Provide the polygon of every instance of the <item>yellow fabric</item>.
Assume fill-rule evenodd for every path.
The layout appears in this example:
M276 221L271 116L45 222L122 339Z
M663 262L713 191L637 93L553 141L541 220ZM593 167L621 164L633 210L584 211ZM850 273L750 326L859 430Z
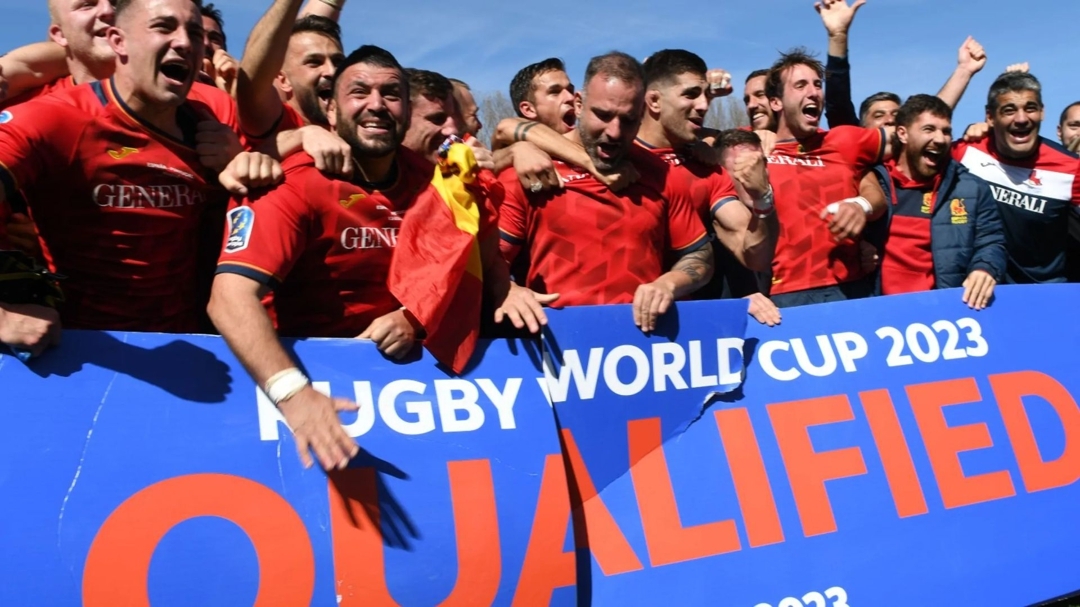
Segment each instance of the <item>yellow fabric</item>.
M472 236L472 244L466 270L477 278L482 280L483 270L480 249L477 235L479 230L480 206L474 195L466 186L476 180L479 168L472 151L466 144L456 143L451 145L445 160L441 160L435 171L432 184L451 210L455 223L459 230Z

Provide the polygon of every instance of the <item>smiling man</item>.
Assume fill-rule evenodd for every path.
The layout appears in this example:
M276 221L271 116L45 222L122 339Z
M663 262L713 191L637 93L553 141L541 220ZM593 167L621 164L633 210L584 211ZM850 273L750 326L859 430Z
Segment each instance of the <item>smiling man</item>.
M951 158L952 128L950 107L938 97L916 94L898 109L896 136L900 146L898 158L878 170L891 200L888 234L880 272L882 293L886 295L963 287L962 301L978 311L990 305L995 285L1004 278L1006 263L1005 238L999 212L988 185Z
M884 159L888 148L888 136L885 130L845 126L826 131L819 128L824 104L822 84L824 69L822 64L800 48L783 55L771 68L766 83L766 93L777 120L777 145L769 159L769 174L774 190L780 230L773 266L772 299L780 308L865 297L872 294L874 286L866 277L857 240L868 220L878 219L885 211L884 203L876 206L859 196L859 183L871 167Z
M329 116L333 129L348 143L356 169L350 179L319 172L312 157L300 152L284 161L285 179L277 188L236 205L229 212L229 236L222 250L209 311L212 319L246 369L279 408L295 434L300 458L311 466L310 448L324 468L343 467L356 452L356 444L339 425L334 408L356 408L346 401L334 401L314 390L279 342L278 336L370 338L384 354L401 359L410 352L423 326L394 298L387 280L403 219L421 196L428 192L435 171L425 158L403 146L409 118L409 78L392 54L376 46L362 46L346 58L336 72ZM496 308L518 316L543 317L539 304L522 289L512 298L507 267L500 254L493 210L480 215L480 242L485 286ZM276 329L261 301L271 289L274 294Z
M214 174L201 166L195 138L196 122L211 116L236 130L235 106L224 92L195 82L203 57L203 30L198 5L191 0L118 0L115 10L115 26L108 28L107 41L118 62L112 78L54 93L10 110L0 129L0 204L24 191L52 271L68 276L61 316L67 328L172 332L191 332L198 329L197 264L193 251L198 242L199 219L212 200L225 198Z
M1054 282L1064 282L1066 278L1066 254L1070 216L1080 204L1080 158L1055 142L1040 137L1040 129L1044 116L1041 85L1035 76L1022 72L1007 72L998 77L990 88L986 109L989 136L975 143L959 142L953 149L954 157L974 174L988 182L1003 219L1009 258L1007 282L1020 284Z

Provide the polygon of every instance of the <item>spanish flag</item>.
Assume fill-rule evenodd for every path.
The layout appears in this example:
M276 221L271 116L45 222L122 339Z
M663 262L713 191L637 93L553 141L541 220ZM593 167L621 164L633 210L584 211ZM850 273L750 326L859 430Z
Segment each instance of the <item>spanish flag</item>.
M424 345L437 360L457 373L463 372L474 350L479 333L483 292L483 267L480 242L497 224L497 209L503 190L493 176L480 170L471 149L463 143L449 141L441 151L431 184L416 200L403 219L390 269L388 284L393 295L422 325L426 333Z

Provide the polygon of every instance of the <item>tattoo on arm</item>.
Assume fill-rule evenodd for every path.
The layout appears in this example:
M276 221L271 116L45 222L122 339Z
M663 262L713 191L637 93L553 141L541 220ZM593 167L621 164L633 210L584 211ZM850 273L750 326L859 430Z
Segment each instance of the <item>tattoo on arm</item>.
M682 257L674 266L673 271L680 271L690 277L694 284L699 284L708 280L711 276L713 272L713 253L711 243L704 247L688 254Z
M526 135L537 123L533 121L525 120L520 120L514 131L513 140L516 142L526 141Z

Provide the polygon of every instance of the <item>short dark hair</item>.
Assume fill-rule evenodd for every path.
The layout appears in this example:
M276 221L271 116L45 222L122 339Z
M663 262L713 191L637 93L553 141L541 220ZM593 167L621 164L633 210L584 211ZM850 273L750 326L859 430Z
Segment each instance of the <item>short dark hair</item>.
M1059 122L1059 126L1063 126L1066 122L1069 111L1075 107L1080 107L1080 100L1067 106L1063 111L1060 118Z
M553 71L566 71L564 63L559 58L549 58L542 61L528 65L517 72L510 83L510 98L516 112L521 118L520 106L522 102L527 101L535 104L534 80L545 73Z
M1043 106L1041 82L1033 75L1025 72L1007 72L1000 75L990 87L986 109L990 114L995 113L999 106L998 98L1006 93L1013 92L1031 91L1035 93L1038 104Z
M127 10L133 4L135 0L116 0L114 8L114 20ZM203 9L202 0L191 0L201 12Z
M407 67L404 71L409 83L410 99L415 100L422 96L432 100L444 100L453 94L453 85L449 79L438 73L431 71Z
M212 19L224 33L224 24L222 11L215 7L214 3L210 3L200 7L200 9L202 16Z
M627 84L644 86L645 77L643 67L638 60L626 53L619 51L612 51L603 55L594 57L588 62L582 87L582 92L597 75L604 75Z
M682 74L689 73L704 76L708 70L706 63L701 57L689 51L678 49L665 49L655 53L645 60L643 66L646 88L663 83L669 83Z
M768 69L760 69L752 72L748 75L744 82L745 83L755 78L762 77L768 77L770 70Z
M919 94L909 97L901 106L896 117L896 126L910 127L923 113L929 113L934 116L951 121L953 112L949 105L937 96L925 94Z
M390 52L380 47L372 45L363 45L352 52L336 67L331 90L336 92L338 81L342 73L351 66L359 64L365 64L383 68L395 69L404 73L404 69Z
M316 15L308 15L294 22L292 31L292 35L304 33L314 33L322 35L330 39L336 43L339 48L342 47L341 36L341 29L339 24L331 19Z
M878 92L866 98L860 106L859 115L860 121L865 121L873 104L883 101L891 101L897 104L898 106L903 104L902 100L897 94L889 92Z
M799 65L804 65L813 69L819 78L823 78L825 71L821 62L817 60L813 54L803 47L798 47L781 54L780 58L770 67L765 86L766 97L770 99L783 97L783 84L782 75L784 71Z
M721 132L717 135L714 147L722 150L741 145L761 146L761 139L755 132L741 129L730 129Z

